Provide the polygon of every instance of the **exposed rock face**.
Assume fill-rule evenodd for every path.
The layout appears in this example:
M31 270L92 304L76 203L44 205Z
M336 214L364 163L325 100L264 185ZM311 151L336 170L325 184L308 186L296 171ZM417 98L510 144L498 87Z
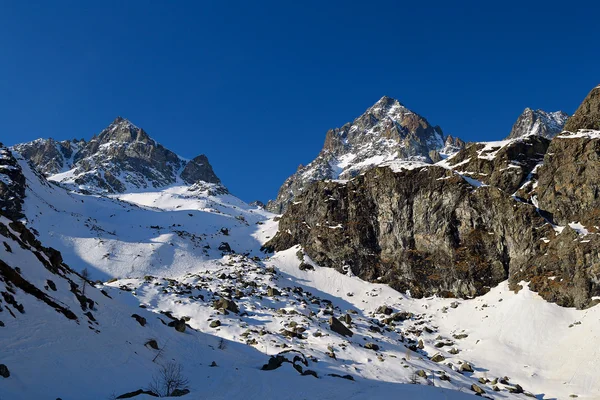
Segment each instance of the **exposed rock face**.
M571 118L567 122L564 127L564 131L575 132L582 129L600 130L600 85L592 90L587 96Z
M416 160L430 163L441 159L440 152L452 152L465 144L459 139L445 138L441 128L430 125L426 119L408 109L396 100L384 96L361 116L340 128L333 129L327 132L324 146L316 159L306 166L300 166L295 174L288 178L281 187L276 200L268 203L267 209L276 213L282 213L289 203L312 182L329 179L349 179L384 162L394 160Z
M495 186L511 194L518 190L525 182L534 169L542 162L549 145L550 141L540 136L532 135L510 141L479 143L472 143L465 149L461 151L441 164L456 170L461 174L487 185Z
M450 296L472 296L485 293L491 287L506 279L511 271L526 268L529 257L538 251L542 236L554 234L531 205L514 201L504 192L492 187L475 188L457 174L438 166L431 166L423 168L395 171L388 167L377 168L344 184L332 182L319 182L306 190L281 218L279 234L269 243L275 250L282 250L298 243L302 244L307 254L321 265L335 268L341 272L349 267L355 275L367 280L384 282L403 292L409 290L412 295L418 297L434 294Z
M600 130L590 130L598 109L593 100L594 90L568 124L575 133L565 132L550 141L536 134L503 142L472 144L436 166L414 163L395 163L373 169L345 183L330 181L313 184L295 199L281 219L278 233L266 246L279 251L297 244L302 245L306 254L319 264L344 272L348 270L366 280L388 283L395 288L418 297L434 294L450 296L472 296L484 293L491 287L508 278L513 288L518 289L519 281L525 281L544 298L564 306L585 307L594 303L593 298L600 295L600 235Z
M45 140L41 139L13 147L18 151L50 179L76 188L92 192L109 193L120 193L132 189L152 189L174 184L192 185L201 182L212 184L223 189L206 156L201 155L190 161L184 160L149 137L145 131L125 119L119 117L103 131L88 142L82 141L71 141L57 142L51 139Z
M561 111L551 112L549 113L542 110L533 110L529 108L526 108L516 121L507 139L514 139L531 135L535 135L550 139L561 133L569 115Z
M570 134L566 133L553 139L547 152L543 164L538 171L539 177L537 192L539 207L552 214L554 221L560 225L565 225L571 222L581 222L584 226L600 225L600 131L585 133L580 132L579 134Z
M25 158L35 165L37 170L47 176L51 176L59 173L67 171L73 167L74 157L85 144L85 140L76 140L56 141L51 138L49 139L38 139L32 142L16 145L13 149L19 152Z
M11 220L15 220L23 217L22 210L22 206L25 195L25 178L17 161L9 150L0 143L0 214L5 216Z

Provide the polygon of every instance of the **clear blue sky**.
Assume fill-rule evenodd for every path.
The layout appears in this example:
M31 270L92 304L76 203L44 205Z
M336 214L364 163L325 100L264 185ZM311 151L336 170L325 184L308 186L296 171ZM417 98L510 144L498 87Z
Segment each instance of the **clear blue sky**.
M600 83L600 34L598 28L599 2L507 1L496 2L402 1L258 1L2 1L0 12L0 111L1 125L0 140L8 145L41 137L66 138L91 138L120 114L145 129L152 137L186 158L205 152L219 176L234 194L247 201L274 198L281 183L301 164L311 161L322 147L326 130L352 120L383 95L394 97L449 133L470 141L500 139L509 133L512 123L525 107L572 112L592 87Z

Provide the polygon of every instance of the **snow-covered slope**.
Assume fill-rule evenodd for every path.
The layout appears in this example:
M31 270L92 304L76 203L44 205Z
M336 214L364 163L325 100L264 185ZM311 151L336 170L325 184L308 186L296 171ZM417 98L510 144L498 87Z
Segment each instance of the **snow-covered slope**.
M270 214L256 207L251 207L228 193L215 194L209 184L186 186L171 186L164 189L145 193L130 193L108 197L86 195L68 191L47 181L34 172L26 161L17 155L26 183L25 201L23 207L28 227L34 229L45 244L59 249L63 254L67 263L76 270L88 268L93 279L136 276L159 273L163 276L178 275L195 268L204 261L219 256L229 248L236 252L258 254L259 244L251 235Z

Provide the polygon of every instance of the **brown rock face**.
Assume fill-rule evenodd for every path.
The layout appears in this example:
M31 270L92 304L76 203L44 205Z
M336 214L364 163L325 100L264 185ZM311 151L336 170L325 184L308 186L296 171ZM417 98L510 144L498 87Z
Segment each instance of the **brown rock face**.
M539 207L552 214L553 220L561 226L571 222L581 222L584 226L600 225L600 137L588 136L575 137L564 134L553 139L545 156L543 164L538 171L539 177L537 192Z
M445 162L449 167L456 170L461 174L486 184L497 187L508 193L512 194L520 188L537 165L541 163L551 141L535 134L526 137L517 139L505 144L501 142L497 144L473 143Z
M525 281L544 298L564 306L583 308L595 303L592 298L600 295L600 132L598 124L600 88L595 88L567 124L575 133L566 132L549 140L538 135L531 135L500 143L475 143L435 166L422 166L415 168L379 167L347 182L319 182L307 188L288 209L280 221L280 231L266 246L279 251L300 243L308 256L320 264L344 272L349 269L363 279L387 283L402 292L409 291L415 297L433 295L468 297L485 293L491 287L506 279L517 289L519 281ZM581 224L569 226L573 221Z
M575 132L581 129L585 129L600 130L600 84L590 92L576 111L574 115L570 117L564 127L564 131Z
M311 258L322 265L335 268L341 272L348 268L363 279L384 282L403 292L409 290L412 295L418 297L435 294L449 296L472 296L485 293L491 287L508 278L512 271L526 268L528 259L537 252L543 236L554 234L532 205L514 201L498 188L490 187L475 188L453 172L437 166L394 172L389 168L377 168L345 184L321 182L312 186L292 204L280 222L280 233L268 244L276 250L282 250L300 242Z

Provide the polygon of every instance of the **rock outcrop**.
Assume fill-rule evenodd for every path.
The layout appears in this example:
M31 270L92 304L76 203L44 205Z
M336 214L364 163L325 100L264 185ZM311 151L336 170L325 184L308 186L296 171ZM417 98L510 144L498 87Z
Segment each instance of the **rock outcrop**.
M464 176L487 185L495 186L511 194L518 190L526 181L533 171L542 161L550 143L548 139L535 135L505 141L476 143L469 144L465 149L440 164L452 168Z
M395 99L384 96L363 114L352 122L327 132L323 148L315 160L306 166L300 166L294 175L288 178L280 188L277 199L268 203L267 209L276 213L282 213L293 199L313 182L328 179L349 179L386 161L399 160L411 160L431 163L438 161L442 158L440 154L449 155L443 152L453 152L465 145L460 139L445 137L440 127L431 125L426 119L410 110Z
M22 206L25 195L25 187L26 181L21 169L17 161L9 150L0 143L0 215L3 215L12 220L15 220L23 217L22 210Z
M14 146L14 150L18 152L51 180L56 181L75 189L96 193L120 193L130 190L159 188L174 184L191 185L201 182L214 185L219 191L224 189L205 155L201 155L190 161L183 159L154 140L143 130L124 118L118 117L103 131L88 142L80 140L58 142L52 139L39 139L35 141Z
M446 296L473 296L483 294L491 287L508 278L511 271L526 268L530 256L538 252L542 237L554 234L532 205L515 201L504 192L494 187L474 187L454 172L438 166L428 166L422 168L393 170L389 167L376 168L344 184L333 182L319 182L308 188L289 208L280 221L279 232L269 244L274 250L282 250L301 243L309 257L319 264L345 272L348 268L356 275L366 280L384 282L403 292L410 291L411 295L419 297L435 294Z
M433 166L422 163L397 162L384 164L346 182L326 181L314 183L297 196L280 220L279 232L267 245L268 249L281 250L300 244L311 259L323 266L334 268L341 272L351 271L363 279L386 283L399 290L417 297L433 295L468 297L482 294L501 281L508 279L512 288L518 289L520 281L525 281L544 298L564 306L585 307L595 303L594 298L600 295L600 259L597 250L600 246L600 130L596 128L599 103L595 99L598 87L587 98L567 125L574 132L565 132L549 140L537 134L501 142L471 144L452 157Z

